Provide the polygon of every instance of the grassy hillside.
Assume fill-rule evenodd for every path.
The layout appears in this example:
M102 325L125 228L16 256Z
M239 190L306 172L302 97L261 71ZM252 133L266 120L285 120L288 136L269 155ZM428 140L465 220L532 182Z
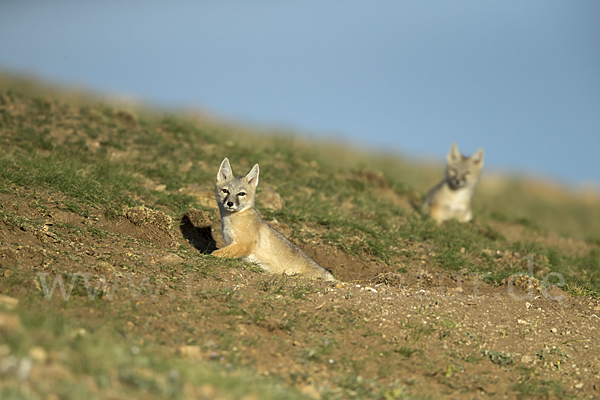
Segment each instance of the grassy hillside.
M191 208L213 211L212 193L216 171L223 157L229 157L237 174L244 174L257 162L261 167L260 191L269 188L276 190L286 201L285 209L275 211L257 204L264 218L287 224L292 230L292 237L305 243L317 233L320 241L354 255L366 255L388 263L412 259L398 243L398 239L426 242L438 256L439 267L483 272L489 270L489 261L480 258L484 249L521 251L548 258L548 268L561 273L571 282L600 289L599 275L590 266L598 261L597 246L600 239L600 199L596 196L584 197L549 184L494 177L489 182L484 175L474 202L477 221L473 224L448 224L441 228L419 215L411 205L418 202L423 193L440 179L442 172L394 158L360 153L328 143L306 143L285 134L246 132L236 126L172 115L140 114L104 105L73 107L62 104L50 97L41 98L20 96L15 92L6 92L2 98L2 156L0 160L1 177L6 188L22 186L60 192L68 196L70 207L83 213L90 206L100 209L107 216L118 216L125 206L143 205L163 211L175 219ZM579 241L575 247L566 238Z
M1 357L8 366L0 376L2 398L82 398L258 398L347 397L402 398L437 396L391 379L393 367L387 372L343 354L348 369L328 367L329 356L343 351L342 339L319 327L327 321L304 319L309 307L319 307L319 296L354 285L394 285L394 279L414 283L433 274L483 281L491 288L502 288L511 274L526 274L529 255L540 284L550 271L565 277L564 291L574 296L598 297L600 290L600 199L594 193L576 193L549 183L484 175L474 200L475 222L467 224L450 222L440 226L414 209L425 191L441 178L443 169L388 155L369 154L330 143L312 143L278 132L259 132L209 118L111 106L80 97L69 97L4 78L0 83L0 268L2 293L20 301L15 308L7 302L0 316ZM257 162L261 169L258 205L259 213L347 285L337 286L295 278L273 278L242 262L212 258L204 250L221 246L219 219L212 193L218 165L227 156L236 174L244 174ZM49 280L62 273L68 290L68 274L89 274L92 285L101 288L102 278L131 277L130 285L151 296L137 302L122 295L114 301L89 300L84 278L74 276L73 297L66 302L59 297L60 286L49 302L40 273ZM253 358L251 348L279 332L298 332L303 347L299 371L265 372L263 362ZM395 356L418 364L420 331L413 327L407 343L397 345ZM514 393L557 394L564 390L530 378ZM328 323L342 333L346 324L355 325L359 304L338 320L329 315ZM365 328L358 336L369 348L387 336ZM236 320L261 331L253 340L236 330ZM443 318L438 332L454 332L458 322ZM25 390L21 384L37 373L48 377ZM314 330L331 339L327 344L309 333ZM449 367L442 375L452 376L458 367ZM191 273L201 286L187 284ZM99 290L108 297L110 287ZM283 206L271 198L283 198ZM327 383L312 377L319 374Z

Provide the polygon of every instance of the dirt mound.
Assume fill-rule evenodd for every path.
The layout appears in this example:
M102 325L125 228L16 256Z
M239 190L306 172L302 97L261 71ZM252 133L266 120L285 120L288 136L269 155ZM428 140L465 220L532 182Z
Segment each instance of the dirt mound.
M153 243L160 246L171 246L175 245L175 239L171 230L173 222L171 218L161 211L146 208L147 207L128 207L123 210L123 214L116 223L110 223L103 226L107 231L117 233Z
M380 273L389 271L390 267L383 263L375 261L370 261L364 257L358 257L350 255L336 248L322 245L316 246L300 245L301 249L304 251L320 265L329 271L339 280L346 282L362 282L367 280Z

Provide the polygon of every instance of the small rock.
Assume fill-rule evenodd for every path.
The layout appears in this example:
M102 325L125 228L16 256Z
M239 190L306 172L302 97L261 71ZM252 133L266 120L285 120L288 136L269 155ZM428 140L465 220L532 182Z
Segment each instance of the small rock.
M580 383L579 383L573 386L577 389L582 389L584 385L581 381Z
M555 286L550 286L544 290L543 295L545 298L554 301L559 301L564 299L566 295L564 291L562 291L559 287Z
M87 332L86 331L84 328L78 328L71 332L71 336L74 338L77 338L85 336Z
M275 191L267 188L257 195L257 200L263 207L271 209L276 211L281 209L285 206L285 202L283 198Z
M179 171L183 173L187 172L192 168L193 164L191 161L189 161L185 164L183 164L178 167Z
M31 359L36 362L43 363L47 360L48 356L46 350L39 346L34 346L29 350L28 354Z
M173 223L172 219L162 211L154 210L142 206L138 207L125 207L124 212L126 218L136 226L144 226L153 225L158 227L163 230L168 231Z
M310 397L314 399L320 399L320 394L317 390L313 385L307 384L309 385L306 385L301 388L301 392L309 397Z
M557 328L552 328L551 327L550 332L555 333L557 332Z
M20 320L17 315L10 314L0 313L0 331L9 332L13 332L21 328Z
M8 310L14 310L18 304L19 300L15 298L8 296L0 294L0 306L1 306ZM11 272L12 274L12 271L6 271L4 272L5 278L7 272Z
M200 346L188 345L183 345L185 346L181 346L178 350L180 355L191 358L196 359L200 359L202 354L202 352Z
M169 376L170 380L174 381L178 381L180 378L180 374L178 370L177 369L173 369L169 372Z
M534 360L533 356L525 355L521 358L521 362L524 363L532 363Z
M16 374L17 379L21 381L24 381L30 376L32 368L32 361L28 358L27 357L22 359L17 367Z
M183 258L175 254L171 253L169 253L160 259L160 263L169 265L176 264L183 262L184 260Z
M3 357L0 361L0 374L5 374L12 371L16 370L16 369L19 364L19 359L14 356L10 355L6 357Z
M42 381L47 382L66 382L73 381L76 379L70 369L64 365L56 362L52 362L45 365L43 367L35 366L31 369L31 373L29 377L30 382L38 382ZM91 385L87 384L85 385L89 387Z

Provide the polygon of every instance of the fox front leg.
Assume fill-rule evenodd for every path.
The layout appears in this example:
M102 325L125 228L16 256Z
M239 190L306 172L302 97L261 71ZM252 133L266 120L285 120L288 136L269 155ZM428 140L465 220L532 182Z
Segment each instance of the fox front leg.
M232 243L224 247L216 250L212 252L212 255L218 257L225 257L236 258L250 255L250 246L245 246L239 243Z

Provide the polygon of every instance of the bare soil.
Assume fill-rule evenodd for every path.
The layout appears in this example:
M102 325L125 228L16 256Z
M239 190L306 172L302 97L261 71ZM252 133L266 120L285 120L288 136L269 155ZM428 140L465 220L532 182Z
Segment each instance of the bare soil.
M400 240L398 245L422 255L418 262L399 259L387 264L349 255L319 242L299 244L315 260L338 277L338 282L313 281L297 276L270 275L211 257L208 253L222 245L219 217L215 212L191 210L175 221L158 211L137 208L125 209L120 217L108 221L101 210L90 209L86 217L65 209L60 194L22 188L0 195L3 210L35 223L0 223L0 293L30 306L61 313L86 326L115 320L125 336L146 343L158 343L172 356L223 364L232 370L246 366L266 375L275 375L314 399L331 392L350 398L370 386L387 389L386 398L401 398L404 394L428 398L477 399L494 398L600 398L600 299L588 297L573 297L556 287L542 293L538 282L522 277L501 286L489 285L466 273L447 274L436 270L426 244ZM501 254L498 262L519 264L527 273L527 262L521 254ZM64 300L58 285L49 297L54 278L61 275L67 291L74 281L68 302ZM494 228L512 235L536 235L507 223ZM563 242L553 237L534 237L538 240L556 241L556 245L576 249L586 243ZM61 362L50 358L38 367L48 372ZM273 221L273 226L289 236L285 226ZM90 288L100 290L90 300Z

